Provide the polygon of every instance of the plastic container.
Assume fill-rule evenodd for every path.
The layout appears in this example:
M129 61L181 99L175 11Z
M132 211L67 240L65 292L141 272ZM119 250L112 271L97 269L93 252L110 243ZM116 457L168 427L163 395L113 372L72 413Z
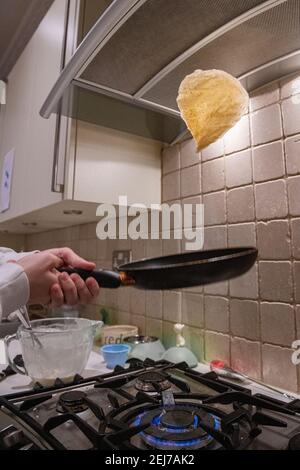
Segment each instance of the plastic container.
M107 367L107 368L112 369L118 365L120 366L124 366L128 357L128 355L130 350L130 346L125 344L109 344L101 347L101 351L105 362Z

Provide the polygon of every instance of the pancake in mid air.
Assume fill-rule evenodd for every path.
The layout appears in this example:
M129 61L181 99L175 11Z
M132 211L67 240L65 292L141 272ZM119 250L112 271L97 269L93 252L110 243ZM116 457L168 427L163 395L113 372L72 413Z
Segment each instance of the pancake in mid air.
M180 85L177 99L177 103L182 117L196 142L198 151L206 147L218 139L237 123L243 114L247 111L249 100L248 94L237 79L224 71L216 70L196 70L191 74L186 76Z

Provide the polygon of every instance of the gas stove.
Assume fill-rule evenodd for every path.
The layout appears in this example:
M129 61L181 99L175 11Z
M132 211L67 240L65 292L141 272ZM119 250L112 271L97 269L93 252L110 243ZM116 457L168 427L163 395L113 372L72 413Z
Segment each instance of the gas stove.
M52 388L45 388L38 384L30 391L0 397L0 449L14 449L31 450L35 449L76 450L86 449L123 450L129 449L169 451L240 449L256 450L263 449L300 449L300 399L288 403L257 393L253 393L248 389L220 378L213 372L201 373L189 368L185 363L175 364L164 361L159 362L130 360L126 368L116 367L113 372L85 379L77 375L73 384L65 384L58 379Z

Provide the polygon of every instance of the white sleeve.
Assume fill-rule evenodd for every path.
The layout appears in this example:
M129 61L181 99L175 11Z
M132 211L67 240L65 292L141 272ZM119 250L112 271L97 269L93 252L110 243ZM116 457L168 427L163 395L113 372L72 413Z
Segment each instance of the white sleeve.
M27 252L20 252L18 253L11 249L4 247L0 247L0 264L2 264L6 262L6 261L13 260L17 261L23 258L28 255L33 254L38 252L39 251Z
M29 298L30 290L29 282L26 274L21 266L15 263L5 263L0 266L0 319L4 318L27 303Z
M0 321L27 303L29 298L30 290L29 282L26 274L20 265L13 263L7 263L8 260L18 261L26 256L37 252L38 251L30 252L22 252L18 253L11 249L4 247L0 247Z

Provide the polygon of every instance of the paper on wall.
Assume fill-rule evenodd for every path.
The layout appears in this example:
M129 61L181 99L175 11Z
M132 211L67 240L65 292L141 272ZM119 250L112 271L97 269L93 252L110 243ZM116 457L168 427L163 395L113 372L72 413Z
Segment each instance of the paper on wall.
M6 104L6 84L5 82L0 80L0 105L2 105Z
M10 200L11 186L13 170L14 160L14 149L6 154L4 158L3 165L1 185L1 212L8 210L10 205Z

